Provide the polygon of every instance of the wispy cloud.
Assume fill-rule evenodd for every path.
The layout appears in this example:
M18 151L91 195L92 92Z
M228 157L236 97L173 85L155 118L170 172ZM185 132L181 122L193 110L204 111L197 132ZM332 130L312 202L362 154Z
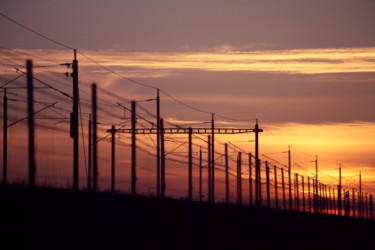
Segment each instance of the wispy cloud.
M182 70L229 71L260 72L271 72L291 74L309 74L332 73L363 72L373 72L375 64L373 60L375 56L375 47L367 48L318 49L284 50L273 50L246 52L237 51L217 52L178 53L136 52L87 51L87 53L92 56L101 63L107 66L119 68L131 66L133 69L132 74L134 74L134 69L142 70L147 76L147 71L154 73L155 70L165 71Z

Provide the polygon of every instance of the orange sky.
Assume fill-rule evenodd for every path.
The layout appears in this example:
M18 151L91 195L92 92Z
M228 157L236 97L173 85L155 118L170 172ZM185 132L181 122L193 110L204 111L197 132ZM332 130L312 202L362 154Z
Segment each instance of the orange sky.
M373 114L375 86L375 38L372 31L375 5L371 1L354 3L348 0L324 2L318 1L288 1L287 5L274 0L267 4L261 1L229 1L221 0L214 3L193 1L188 5L180 1L157 5L140 1L133 3L115 1L104 6L101 1L92 1L90 11L80 2L78 8L85 11L71 10L68 4L32 1L5 1L0 4L4 13L59 42L79 49L78 55L81 92L82 118L85 127L90 113L90 83L98 83L100 106L99 114L103 131L113 124L120 124L129 114L118 107L117 102L127 105L129 100L143 100L155 98L157 88L161 89L161 113L164 118L174 124L181 125L211 121L211 113L215 113L217 125L223 127L253 127L256 117L265 130L261 137L261 154L267 154L286 165L285 151L291 145L293 162L313 171L314 167L307 164L318 156L322 177L329 184L336 185L337 169L341 162L346 185L356 185L361 170L365 186L373 192L375 173L374 146L375 118ZM1 17L0 26L5 35L0 38L0 75L1 85L18 76L14 68L24 69L26 59L33 59L35 76L67 93L71 93L71 80L63 75L72 70L57 65L72 61L73 52L30 32ZM71 106L70 100L53 91L41 89L36 91L36 99L41 102L58 102L56 109L39 114L40 135L39 150L40 174L44 178L62 178L60 184L69 186L70 139L66 138L69 113ZM11 173L13 180L25 178L25 123L10 128L10 151ZM25 90L13 89L9 97L19 100L10 102L9 118L11 123L25 116ZM147 193L152 182L152 155L140 156L144 176L141 181ZM232 141L241 148L253 151L253 143L243 136L225 137L217 137L223 143ZM101 156L102 177L108 180L109 172L108 142L104 140ZM148 119L154 119L148 112L155 113L155 102L139 102L143 108L138 111ZM126 169L130 161L124 154L117 161ZM25 77L13 81L10 86L24 86ZM151 148L154 142L151 138L144 138L144 148ZM120 172L122 187L126 188L126 172ZM300 174L310 174L294 164L294 169ZM178 142L168 143L169 151L178 146ZM187 153L184 144L178 154ZM42 108L44 104L36 103L36 109ZM42 3L46 11L38 12ZM83 166L80 177L85 178ZM105 67L100 67L88 58ZM139 126L150 126L146 122ZM59 154L48 154L51 150ZM53 129L48 133L46 126ZM136 80L139 84L125 78Z

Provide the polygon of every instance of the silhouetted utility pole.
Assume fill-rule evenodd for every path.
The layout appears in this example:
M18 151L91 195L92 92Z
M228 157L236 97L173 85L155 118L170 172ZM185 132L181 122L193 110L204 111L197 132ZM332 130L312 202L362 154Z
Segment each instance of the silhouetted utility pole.
M91 190L92 172L92 122L91 113L89 118L88 125L88 181L87 179L88 183L87 184L89 192Z
M241 160L242 162L241 156L241 152L238 152L237 165L237 205L242 205L242 186L241 165Z
M215 135L214 129L215 131L214 120L214 114L212 114L212 118L211 127L212 131L211 136L212 143L211 154L212 161L211 159L211 173L212 171L211 178L212 183L211 186L212 186L211 191L212 198L211 199L212 203L216 202L215 201L215 139L214 135Z
M35 186L36 167L35 158L35 142L34 119L34 109L33 86L33 74L32 69L33 65L31 60L26 61L27 71L27 91L28 113L28 132L29 162L29 185L31 186Z
M355 190L353 187L352 192L352 207L353 211L352 216L355 217L356 216L355 211Z
M76 50L74 50L74 58L72 66L73 71L71 75L73 79L73 109L71 115L71 138L73 138L73 188L74 190L78 190L79 186L79 117L79 98L78 75L78 61L76 57Z
M201 202L203 197L202 196L202 148L200 145L199 158L199 201Z
M188 184L189 189L188 194L188 198L190 202L192 200L193 186L192 177L193 179L192 172L192 164L193 166L192 157L192 129L191 127L189 128L188 141L189 158L188 167L188 179L189 177Z
M333 210L332 209L332 198L331 191L331 187L328 187L328 194L329 208L329 212L331 215Z
M157 197L160 197L160 184L161 186L160 175L161 170L160 167L161 163L160 154L160 104L159 87L157 90L157 96L156 100L157 106L156 110L157 128Z
M291 175L291 154L290 145L288 148L288 178L289 194L289 210L292 210L293 208L293 203L292 192Z
M267 160L266 162L266 183L267 199L267 208L270 208L270 183L269 168Z
M132 195L136 195L136 103L135 101L131 101L131 117L132 139L131 160L132 158L131 177L131 193Z
M283 207L285 211L286 209L286 200L285 185L284 174L284 170L285 169L281 168L282 184L283 201Z
M255 161L256 169L255 167L256 173L256 184L255 188L256 196L256 206L261 206L261 179L260 170L259 151L259 132L261 132L264 130L260 129L259 130L258 122L256 119L255 130L254 128L255 136Z
M362 185L361 176L361 172L360 170L359 177L359 193L358 197L359 207L359 217L362 217L363 216L362 195Z
M252 192L252 155L250 152L248 155L249 160L248 158L249 164L248 162L249 168L248 167L249 172L249 205L252 206L252 199L253 201Z
M333 202L333 214L336 214L336 203L335 194L335 190L336 189L332 188L332 192Z
M304 180L304 176L301 176L302 182L302 194L303 208L303 212L305 212L305 193Z
M6 184L7 182L7 122L8 118L7 107L8 98L7 97L7 90L5 87L4 91L3 104L3 184Z
M116 130L114 125L112 125L111 132L111 167L111 191L114 192L115 192L115 136Z
M92 119L93 117L92 126L92 155L93 179L93 191L96 192L98 188L97 184L98 178L98 173L97 152L97 89L96 84L92 84Z
M295 179L296 195L295 199L296 201L296 210L299 211L300 211L299 202L299 193L298 178L298 173L295 173Z
M164 123L163 119L160 119L160 135L161 149L160 147L161 153L160 151L161 159L161 197L164 198L165 196L166 183L165 180L165 149L164 130Z
M341 181L341 165L340 163L339 172L339 178L338 193L338 215L342 215L342 199L341 194L342 190Z
M211 203L212 201L212 187L211 183L212 181L211 160L212 160L211 155L211 137L212 136L208 135L208 167L207 165L208 173L208 202Z
M225 191L226 195L226 204L229 204L229 172L228 155L228 145L229 144L225 143L225 174L225 187L226 193Z
M311 192L310 187L310 177L308 177L308 212L311 212L311 197L310 190Z
M315 164L316 175L315 182L315 204L314 202L315 212L318 213L319 213L319 202L318 185L318 159L316 155Z
M275 193L275 199L276 205L275 203L276 209L279 209L278 200L278 195L277 180L277 168L275 164L274 166L274 177Z
M369 218L368 213L368 205L367 192L365 192L365 207L364 205L365 209L365 218Z

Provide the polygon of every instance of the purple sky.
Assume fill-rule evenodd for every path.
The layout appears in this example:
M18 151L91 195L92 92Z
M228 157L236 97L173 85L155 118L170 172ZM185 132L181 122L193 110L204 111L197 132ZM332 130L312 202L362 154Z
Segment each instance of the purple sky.
M224 45L253 49L327 48L373 46L375 42L375 34L372 29L375 22L375 2L371 0L290 0L230 0L182 1L171 0L149 1L142 0L132 1L67 0L63 1L49 0L3 0L0 4L1 12L38 31L59 41L79 49L122 49L140 51L158 51L205 50ZM17 48L61 48L39 39L1 18L0 26L3 34L0 41L3 46Z

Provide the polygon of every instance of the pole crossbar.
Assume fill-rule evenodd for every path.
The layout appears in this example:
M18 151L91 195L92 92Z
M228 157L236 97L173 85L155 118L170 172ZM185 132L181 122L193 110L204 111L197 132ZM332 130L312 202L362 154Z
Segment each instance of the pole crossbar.
M255 129L236 129L222 128L218 128L213 130L210 128L192 128L192 133L197 134L212 134L213 131L215 135L216 134L231 134L250 133L255 132ZM189 132L189 128L164 128L164 134L188 134ZM135 129L135 133L138 134L157 134L158 132L157 128L148 128L146 129ZM121 133L129 133L129 134L133 133L133 129L116 129L116 132ZM262 129L258 129L259 133L264 131ZM111 132L113 130L109 129L108 128L107 132Z

